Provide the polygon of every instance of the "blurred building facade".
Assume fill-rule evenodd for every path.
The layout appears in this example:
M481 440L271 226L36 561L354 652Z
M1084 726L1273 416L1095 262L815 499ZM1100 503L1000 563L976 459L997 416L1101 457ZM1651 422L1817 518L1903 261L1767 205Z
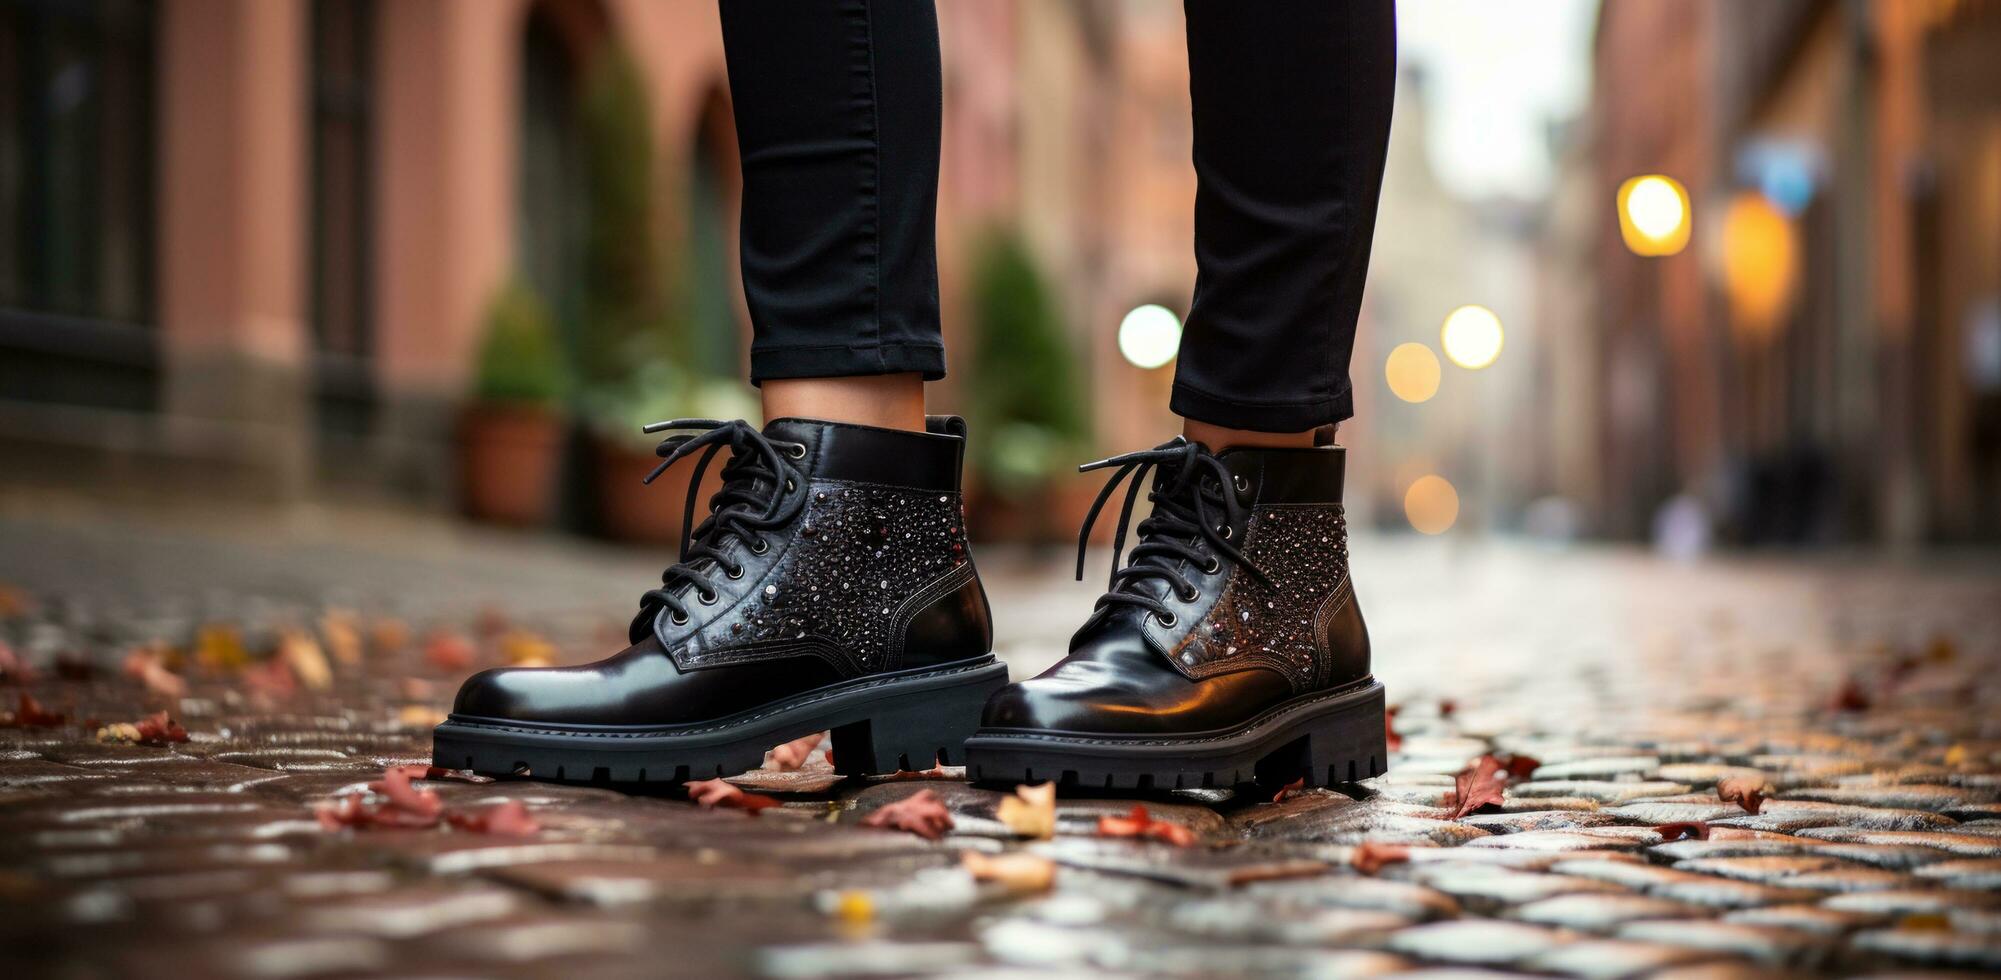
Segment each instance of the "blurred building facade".
M7 0L0 2L0 380L0 456L13 474L153 480L292 498L351 489L431 502L448 499L452 431L489 303L510 278L526 279L560 308L576 282L581 184L576 107L591 66L612 51L627 52L645 78L668 249L684 253L718 335L707 356L740 363L748 343L735 262L736 159L715 4L576 0ZM939 248L948 340L963 330L969 241L992 224L1019 228L1054 281L1099 405L1146 406L1102 413L1098 437L1110 444L1152 442L1166 427L1165 372L1143 373L1120 360L1108 325L1135 302L1166 300L1182 309L1192 274L1186 75L1178 11L1166 5L1016 1L940 7L947 89ZM941 410L959 408L955 378L934 396Z
M1623 0L1603 6L1596 40L1594 94L1587 125L1590 167L1572 169L1558 197L1589 196L1589 229L1559 217L1545 228L1546 251L1575 258L1587 242L1598 295L1590 308L1545 306L1552 328L1584 340L1569 356L1587 358L1592 370L1573 370L1572 401L1596 405L1595 473L1566 467L1558 491L1591 501L1604 531L1643 537L1668 500L1694 501L1731 541L1780 543L1953 541L2001 537L2001 56L2001 4L1986 0L1798 0L1753 4ZM1693 202L1694 240L1677 255L1645 259L1624 248L1613 203L1623 180L1658 173L1682 182ZM1566 303L1559 274L1549 295Z

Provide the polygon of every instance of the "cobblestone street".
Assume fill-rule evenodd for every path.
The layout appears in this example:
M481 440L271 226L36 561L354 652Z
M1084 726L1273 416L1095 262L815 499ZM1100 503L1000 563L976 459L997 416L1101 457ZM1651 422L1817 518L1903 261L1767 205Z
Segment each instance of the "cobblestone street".
M818 747L796 768L779 758L733 782L771 808L699 807L678 786L637 797L586 785L424 779L446 817L423 826L340 826L336 800L360 810L409 793L385 769L429 762L429 732L470 670L508 662L580 661L612 651L664 556L375 517L101 512L14 501L0 510L0 639L12 653L0 706L0 962L0 976L735 975L806 977L1058 970L1091 975L1345 975L1469 969L1588 977L2001 972L2001 572L1986 554L1895 564L1841 554L1674 564L1636 552L1363 537L1353 547L1359 592L1395 716L1390 773L1331 791L1219 790L1056 802L1051 839L1024 832L1033 802L964 782L955 768L843 783ZM1075 584L1066 553L980 552L996 612L999 651L1019 678L1051 662L1103 583L1103 553ZM938 840L863 821L927 789L949 810L951 826ZM1455 776L1489 755L1511 772L1501 799L1454 820ZM1135 805L1194 834L1192 843L1106 836ZM162 709L188 736L140 724Z

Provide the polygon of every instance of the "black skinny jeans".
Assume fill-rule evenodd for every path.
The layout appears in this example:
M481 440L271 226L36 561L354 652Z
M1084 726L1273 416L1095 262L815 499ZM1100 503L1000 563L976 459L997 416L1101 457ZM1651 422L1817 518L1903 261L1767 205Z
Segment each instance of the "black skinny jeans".
M1186 0L1197 194L1195 247L1198 277L1181 344L1170 408L1183 417L1234 428L1287 433L1339 421L1354 413L1348 372L1381 185L1394 88L1395 33L1393 0ZM935 254L935 218L941 119L941 74L936 14L931 0L849 0L803 3L721 0L722 24L744 179L741 237L743 277L753 322L752 380L916 372L933 381L944 375Z

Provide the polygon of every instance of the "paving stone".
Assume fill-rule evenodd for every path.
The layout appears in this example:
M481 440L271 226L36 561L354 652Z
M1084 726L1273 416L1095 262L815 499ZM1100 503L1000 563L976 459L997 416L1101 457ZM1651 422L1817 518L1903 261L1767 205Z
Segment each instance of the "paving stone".
M1532 831L1487 837L1467 842L1468 847L1491 847L1507 849L1562 851L1637 849L1660 841L1660 836L1649 831L1642 831L1651 837L1617 835L1611 832L1625 828L1600 828L1605 832L1557 830Z
M1661 780L1686 784L1699 789L1709 789L1726 779L1737 778L1741 779L1766 780L1770 776L1762 770L1750 767L1725 765L1703 762L1662 764L1652 775ZM1708 798L1715 799L1712 792Z
M1322 802L1238 826L1247 839L1340 844L1352 844L1367 840L1386 843L1453 845L1488 836L1486 830L1442 818L1443 812L1379 797L1347 804Z
M1715 960L1719 955L1712 951L1667 944L1622 940L1593 939L1562 945L1530 957L1518 964L1522 969L1599 980L1606 980L1650 974L1665 968Z
M1242 894L1253 899L1298 907L1371 910L1391 913L1416 922L1458 916L1462 910L1456 901L1444 893L1415 883L1349 875L1256 882L1243 886Z
M1920 846L1968 857L2001 857L2001 839L1961 832L1911 831L1889 831L1842 826L1809 828L1801 831L1800 836L1828 841L1893 846Z
M1679 861L1675 867L1679 870L1791 887L1835 891L1887 890L1916 884L1916 880L1903 873L1862 867L1824 856L1788 855L1709 857Z
M1666 899L1617 892L1560 895L1526 903L1512 910L1512 915L1524 921L1585 932L1608 932L1620 924L1631 921L1691 917L1708 917L1712 910Z
M1476 813L1463 818L1458 822L1496 834L1520 833L1529 831L1558 830L1607 826L1619 822L1611 813L1588 810L1526 810L1488 814Z
M302 926L311 932L359 934L389 939L401 939L421 936L463 924L500 918L514 912L521 902L515 893L495 888L457 888L432 886L409 888L393 893L364 894L309 904L301 909Z
M1626 781L1550 779L1530 781L1512 786L1508 789L1509 795L1527 797L1579 797L1607 804L1616 804L1649 797L1671 796L1688 792L1690 788L1687 784L1653 781Z
M1797 904L1738 910L1726 913L1721 917L1725 922L1779 927L1836 936L1858 929L1880 924L1887 919L1884 915L1848 910L1831 909L1821 905L1809 904Z
M1552 869L1555 873L1575 875L1618 884L1643 894L1710 908L1744 908L1785 903L1810 901L1818 896L1817 892L1738 881L1648 865L1576 861L1557 864Z
M1603 881L1490 866L1443 864L1410 866L1411 879L1453 896L1469 907L1497 910L1555 896L1577 893L1602 894L1624 892L1623 887Z
M1851 941L1859 948L1901 959L1924 964L1987 971L2001 970L2001 934L1960 932L1932 929L1865 930L1853 936Z
M1714 825L1781 832L1799 832L1809 829L1827 827L1889 831L1907 831L1956 827L1956 822L1942 815L1920 810L1878 808L1809 801L1767 800L1758 814L1745 814L1711 821Z
M1917 868L1914 873L1923 878L1934 879L1951 888L1988 890L2001 891L2001 857L1944 861Z
M1651 755L1623 755L1573 759L1559 762L1544 761L1529 777L1534 781L1557 780L1606 780L1628 775L1645 775L1660 767L1661 759Z
M1547 952L1566 941L1560 932L1532 925L1488 920L1462 920L1419 925L1393 934L1385 945L1388 950L1424 960L1486 966L1507 966Z
M1787 801L1818 801L1883 809L1921 810L1939 812L1958 807L1993 802L1995 793L1962 787L1918 784L1896 784L1892 785L1809 787L1786 791Z
M709 853L685 856L664 855L641 860L614 861L599 859L557 860L495 866L482 872L486 877L558 901L605 907L704 898L767 898L811 892L811 887L794 881L794 876L778 866Z
M1717 921L1675 920L1631 922L1617 928L1618 937L1668 944L1683 948L1705 950L1748 957L1762 963L1785 966L1810 966L1832 954L1833 946L1826 937L1812 932L1781 927Z
M1654 825L1679 822L1706 822L1725 819L1744 814L1742 808L1734 804L1722 804L1712 796L1707 798L1694 798L1686 797L1658 800L1638 800L1606 808L1603 812L1616 820Z
M1940 889L1848 893L1831 896L1821 903L1826 907L1838 910L1890 915L1945 914L1961 910L1990 909L2001 907L2001 894L1989 892Z

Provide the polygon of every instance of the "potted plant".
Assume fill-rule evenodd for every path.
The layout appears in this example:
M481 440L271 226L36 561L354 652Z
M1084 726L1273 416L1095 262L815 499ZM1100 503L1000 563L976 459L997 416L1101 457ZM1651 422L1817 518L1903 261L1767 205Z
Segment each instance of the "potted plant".
M1077 358L1051 289L1021 237L1011 230L990 230L976 245L970 296L975 352L970 361L969 412L979 436L969 446L973 471L969 527L983 537L1046 541L1073 540L1081 512L1068 504L1078 483L1073 467L1090 449L1090 424L1078 377Z
M459 483L464 511L475 519L514 526L542 526L551 519L556 495L556 479L567 429L566 417L561 408L568 376L550 313L538 295L516 281L504 287L490 305L478 357L471 399L461 416L459 428Z

